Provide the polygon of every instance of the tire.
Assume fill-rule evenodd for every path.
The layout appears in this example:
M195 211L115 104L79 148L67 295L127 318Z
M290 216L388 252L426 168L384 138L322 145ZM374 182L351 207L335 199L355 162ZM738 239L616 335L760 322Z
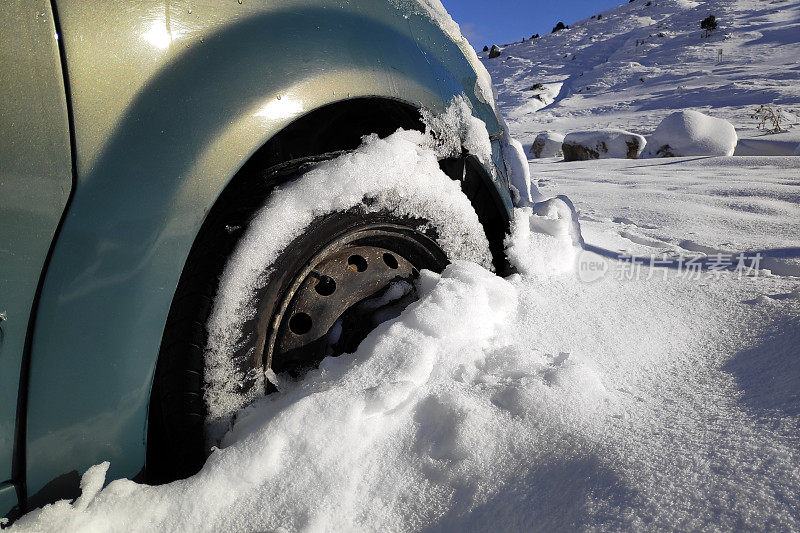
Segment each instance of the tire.
M371 212L359 207L318 217L278 255L272 265L264 265L266 280L254 296L254 313L241 323L241 338L228 362L233 374L240 376L234 392L247 400L273 391L274 387L263 379L265 368L299 377L306 369L314 367L326 356L352 352L375 325L375 317L390 319L416 298L410 281L422 268L441 272L450 261L437 242L437 229L428 220L391 214L383 211ZM274 186L298 174L299 165L289 165L261 180L265 185L255 195L252 188L227 191L209 216L191 252L170 309L155 372L149 414L146 480L155 484L188 477L201 469L211 444L227 430L229 420L210 415L211 374L220 370L206 367L209 338L207 327L220 285L220 279L254 212L263 204ZM400 297L384 298L391 287ZM375 302L384 304L376 314Z

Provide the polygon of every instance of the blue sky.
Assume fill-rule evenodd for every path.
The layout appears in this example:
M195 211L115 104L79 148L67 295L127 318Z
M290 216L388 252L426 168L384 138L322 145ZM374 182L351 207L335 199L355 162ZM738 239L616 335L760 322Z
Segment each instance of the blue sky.
M480 49L485 45L508 43L521 40L523 36L527 39L534 33L549 33L558 21L569 24L623 3L628 0L441 0L456 22L460 24L462 32L476 49Z

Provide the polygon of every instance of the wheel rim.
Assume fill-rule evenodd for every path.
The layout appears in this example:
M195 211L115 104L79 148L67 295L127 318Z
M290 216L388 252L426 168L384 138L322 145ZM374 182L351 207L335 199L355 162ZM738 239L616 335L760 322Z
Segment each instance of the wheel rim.
M317 249L294 275L278 299L278 304L268 322L262 359L265 367L277 372L289 372L295 375L318 364L325 357L352 352L365 337L380 323L399 315L402 309L418 298L412 282L423 268L440 272L448 262L445 254L430 237L405 225L377 223L363 225L345 232Z

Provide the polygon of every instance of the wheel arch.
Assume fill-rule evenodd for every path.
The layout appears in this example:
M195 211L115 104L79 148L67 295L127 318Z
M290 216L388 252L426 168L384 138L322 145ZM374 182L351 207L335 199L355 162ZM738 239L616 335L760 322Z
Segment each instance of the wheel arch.
M203 348L207 341L205 327L214 304L212 296L217 290L216 280L220 279L243 231L270 195L274 187L303 172L317 162L358 147L364 135L375 134L384 137L399 129L424 129L418 109L404 102L379 97L329 104L294 122L256 151L227 185L209 212L190 250L172 301L156 366L150 400L145 480L150 483L163 483L193 475L204 461L202 428L197 421L205 417L202 402L193 391L201 389L206 357ZM471 202L489 240L489 246L498 269L504 268L503 241L508 225L502 200L496 191L489 172L475 157L464 155L440 161L440 167L450 178L461 182L462 190ZM183 440L180 451L167 451L165 432L176 433L175 424L164 422L164 415L175 407L175 400L169 398L180 391L169 389L169 382L187 396L177 404L191 412L190 418L183 418L178 432ZM174 407L164 410L167 403Z

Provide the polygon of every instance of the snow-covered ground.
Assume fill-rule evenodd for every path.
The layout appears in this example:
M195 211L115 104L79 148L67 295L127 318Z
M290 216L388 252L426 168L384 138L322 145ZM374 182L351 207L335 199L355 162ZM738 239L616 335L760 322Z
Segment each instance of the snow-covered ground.
M620 159L565 163L553 158L530 161L531 174L544 197L567 194L578 210L586 248L577 250L566 235L557 237L529 231L544 222L519 209L508 247L520 273L503 279L474 263L458 261L440 276L424 272L419 285L421 299L367 337L355 354L327 359L300 383L283 380L279 391L240 411L235 425L198 476L156 488L121 479L103 487L104 464L87 472L83 497L73 503L63 501L27 515L14 526L23 530L477 530L538 531L600 529L675 530L799 530L800 521L800 157L694 157L634 160ZM688 107L731 120L743 137L756 135L746 112L764 93L789 108L800 109L798 2L754 1L637 0L538 41L506 47L501 57L485 61L493 75L512 132L529 145L538 131L615 127L648 134L673 110ZM714 11L722 26L710 40L700 39L698 21ZM524 85L548 83L552 105L541 108ZM661 44L673 39L682 46L667 51ZM725 51L719 66L714 55L721 46ZM688 265L701 257L703 271Z
M393 321L373 332L355 354L325 361L319 371L246 409L221 448L198 476L166 486L146 487L123 479L73 505L63 501L23 519L18 525L93 530L350 530L354 529L433 530L676 529L798 529L800 505L800 279L760 272L701 273L645 266L636 274L628 264L583 251L580 262L606 261L606 276L589 283L574 268L562 269L575 252L555 237L518 232L513 242L529 254L518 259L526 272L503 280L473 263L455 263L441 277L426 273L421 284L422 299ZM543 193L567 192L577 204L587 244L601 253L628 251L641 258L657 253L696 255L700 247L761 253L769 257L798 256L800 160L773 159L736 165L726 158L572 163L543 162L532 165ZM102 467L93 473L96 491L102 483ZM752 173L770 176L755 184Z
M636 160L611 160L564 163L552 158L531 163L532 172L542 194L566 194L575 202L586 242L616 253L628 252L640 256L666 254L670 257L714 256L718 254L761 253L760 266L771 269L773 274L800 276L800 157L686 157L679 158Z

